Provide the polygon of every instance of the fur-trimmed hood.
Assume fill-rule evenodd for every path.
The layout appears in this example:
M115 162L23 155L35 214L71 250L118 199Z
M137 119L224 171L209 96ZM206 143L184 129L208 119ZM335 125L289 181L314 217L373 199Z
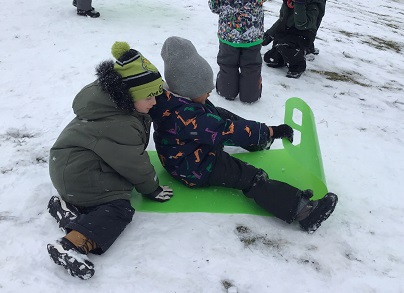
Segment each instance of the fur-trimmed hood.
M98 79L92 83L84 87L76 96L73 102L73 109L75 114L81 119L90 121L112 116L124 114L133 115L140 117L141 113L137 112L134 108L133 101L127 86L123 83L120 75L113 69L114 65L113 61L105 61L96 66L96 74Z
M133 112L134 110L133 101L130 94L128 86L122 82L122 78L114 69L114 62L110 59L99 64L96 68L96 74L98 78L99 83L103 91L108 93L117 108L122 110L126 112Z

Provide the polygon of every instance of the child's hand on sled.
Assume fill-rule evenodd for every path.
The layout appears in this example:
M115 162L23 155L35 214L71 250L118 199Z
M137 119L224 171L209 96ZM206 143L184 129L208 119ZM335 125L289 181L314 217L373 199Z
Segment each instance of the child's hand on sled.
M286 124L281 124L283 125L275 126L270 126L271 129L272 127L272 133L271 138L275 139L282 138L287 138L292 144L293 140L293 130L290 126Z
M168 186L159 186L153 193L145 195L149 198L156 201L163 202L170 200L173 195L173 190Z

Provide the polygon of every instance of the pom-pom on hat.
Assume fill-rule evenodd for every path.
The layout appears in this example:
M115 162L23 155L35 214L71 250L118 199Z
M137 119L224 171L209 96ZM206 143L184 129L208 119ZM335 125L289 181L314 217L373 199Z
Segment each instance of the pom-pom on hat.
M112 54L117 60L114 65L114 69L122 78L122 82L128 86L131 96L134 101L138 101L153 96L161 95L163 91L162 86L162 79L160 74L156 67L139 52L137 50L131 49L128 43L124 42L115 42L113 45L111 50Z
M195 47L192 42L186 39L174 36L172 36L165 40L162 48L161 55L164 62L164 76L170 91L179 95L193 99L197 98L207 93L209 93L214 89L213 76L213 71L210 65L203 57L199 55Z

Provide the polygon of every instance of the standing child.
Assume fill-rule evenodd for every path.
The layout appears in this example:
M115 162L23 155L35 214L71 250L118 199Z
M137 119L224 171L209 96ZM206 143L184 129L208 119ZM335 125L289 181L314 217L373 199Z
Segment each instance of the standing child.
M265 32L263 45L267 45L273 41L273 47L264 54L264 60L269 67L277 68L287 66L289 69L286 76L290 78L299 78L306 69L306 52L314 52L314 40L322 19L325 13L326 0L284 0L281 7L279 19Z
M217 62L220 68L217 75L216 88L218 94L229 100L234 100L238 94L241 102L252 103L257 101L261 97L262 87L261 69L262 67L262 58L260 52L264 29L264 20L263 3L266 0L209 0L209 7L213 13L219 14L218 28L219 50L217 57Z
M164 73L167 84L165 94L156 97L156 104L150 112L155 130L154 135L155 146L163 167L176 179L185 185L192 188L212 186L219 186L241 190L249 198L254 199L257 204L280 219L290 223L295 221L299 222L302 229L310 233L314 232L332 213L337 203L337 195L329 193L319 200L309 200L313 193L308 190L303 191L284 182L270 179L264 170L255 167L230 155L222 149L224 145L238 146L250 150L261 150L269 148L274 139L284 138L293 141L293 129L285 124L269 127L265 124L255 121L246 120L222 108L217 108L208 100L209 94L214 87L213 82L213 72L207 61L200 56L190 41L179 37L170 37L164 43L161 54L164 61Z
M145 150L148 144L151 122L148 112L155 104L155 96L162 93L162 81L160 73L145 57L126 43L116 42L112 48L112 54L117 59L115 63L111 60L102 62L97 68L97 80L86 86L78 93L73 102L73 109L76 116L64 129L50 151L49 169L52 182L61 197L54 196L49 200L48 209L66 235L47 247L51 259L57 264L62 266L73 276L83 279L91 278L95 272L93 263L87 257L88 253L102 254L109 248L131 221L135 211L129 201L133 188L150 199L163 202L170 199L173 191L166 186L161 187L153 167Z

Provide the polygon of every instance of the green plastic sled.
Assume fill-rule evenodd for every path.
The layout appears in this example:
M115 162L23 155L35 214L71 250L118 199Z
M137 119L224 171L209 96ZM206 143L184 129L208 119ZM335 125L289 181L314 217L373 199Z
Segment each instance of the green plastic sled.
M313 114L309 106L302 100L298 98L291 98L286 101L284 122L292 127L295 131L295 140L293 144L285 139L282 141L284 149L274 149L256 152L249 152L234 154L232 155L238 158L266 171L270 178L288 183L300 189L312 189L314 193L314 199L322 198L327 192L320 149ZM156 170L161 185L168 185L174 189L174 195L169 201L162 203L156 202L143 197L133 190L131 201L132 205L137 211L169 213L188 212L198 212L240 214L270 215L266 211L259 207L253 200L246 197L239 190L217 187L212 187L191 189L183 185L170 176L163 168L158 158L156 151L148 151L150 159ZM300 117L299 121L294 121Z

